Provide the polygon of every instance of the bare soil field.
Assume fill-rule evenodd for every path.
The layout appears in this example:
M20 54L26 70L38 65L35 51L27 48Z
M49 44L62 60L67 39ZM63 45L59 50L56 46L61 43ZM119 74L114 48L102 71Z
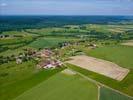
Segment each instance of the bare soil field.
M122 45L133 46L133 40L129 40L131 41L128 41L124 43L122 43Z
M120 81L128 74L129 70L130 69L123 68L114 63L110 62L105 60L99 59L96 58L83 55L79 56L75 56L70 58L73 59L68 61L65 63L69 63L80 67L94 72L101 74L116 80Z

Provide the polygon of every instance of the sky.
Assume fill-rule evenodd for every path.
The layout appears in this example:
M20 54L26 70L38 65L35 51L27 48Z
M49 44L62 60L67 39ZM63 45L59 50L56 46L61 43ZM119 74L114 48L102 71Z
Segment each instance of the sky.
M133 15L133 0L0 0L0 15Z

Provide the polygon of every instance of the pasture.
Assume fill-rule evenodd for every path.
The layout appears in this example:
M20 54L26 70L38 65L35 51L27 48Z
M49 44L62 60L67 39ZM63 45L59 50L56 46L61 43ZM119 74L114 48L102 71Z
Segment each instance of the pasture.
M24 92L35 86L41 82L48 79L50 77L58 72L62 70L63 69L46 70L37 70L36 67L36 63L33 61L27 61L29 62L25 62L21 64L17 65L16 64L15 62L12 62L0 65L0 100L11 100Z
M133 83L132 85L133 81L132 79L133 75L133 70L130 71L128 75L123 79L125 80L120 81L120 82L110 78L94 72L90 71L74 65L68 64L67 63L67 67L72 69L84 75L97 81L110 87L114 89L118 90L131 96L133 96L133 91L132 93L133 87Z
M59 43L71 41L72 43L72 41L76 41L80 39L72 38L58 37L44 37L42 38L41 38L33 42L29 45L30 47L37 48L37 49L40 48L46 48L57 47Z
M98 89L96 85L83 78L78 75L67 75L63 73L59 73L48 79L49 80L44 81L38 85L29 90L25 92L21 95L19 96L15 99L13 100L87 100L91 98L91 100L97 100L98 96Z
M122 67L128 68L129 69L133 69L133 59L132 61L133 57L133 47L125 46L115 45L117 46L112 45L114 46L106 46L97 48L88 52L88 55L98 58L104 59L115 63L121 66Z
M133 29L133 25L103 25L105 24L101 25L93 24L88 24L90 25L86 25L87 30L95 30L99 32L110 33L116 34L119 33L123 33L127 31L129 31Z
M100 90L100 100L133 100L133 98L128 97L119 93L107 88L103 87L101 87Z

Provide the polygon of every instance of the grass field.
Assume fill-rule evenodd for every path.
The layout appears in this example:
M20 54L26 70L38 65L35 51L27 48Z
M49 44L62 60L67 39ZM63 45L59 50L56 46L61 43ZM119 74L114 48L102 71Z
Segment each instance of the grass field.
M133 100L133 98L130 98L121 94L114 91L110 89L104 88L106 87L101 87L100 90L100 100Z
M33 71L36 71L36 65L34 61L27 61L29 62L25 62L21 64L17 65L16 62L5 63L5 64L0 65L0 87L8 85L15 82L15 81L22 80L30 76L36 72Z
M132 85L133 81L132 79L133 75L133 70L131 70L124 80L120 81L120 82L104 76L97 73L93 72L87 70L73 65L67 64L68 67L78 72L79 72L84 75L97 81L110 87L120 91L127 94L131 96L133 96L133 91L132 93L133 87L133 83Z
M89 30L95 30L100 32L109 33L109 32L114 33L123 33L128 30L132 30L133 29L133 25L100 25L94 24L92 25L91 23L90 25L86 25L88 31Z
M116 45L118 46L108 46L97 48L94 50L89 51L88 54L88 55L93 56L97 58L99 58L107 60L114 62L122 67L129 68L129 69L133 69L133 59L132 61L133 57L133 47L126 46L122 46Z
M56 73L62 70L62 69L49 70L45 70L41 71L42 70L37 70L34 62L30 61L19 65L16 65L15 62L7 63L9 64L4 64L0 66L0 100L11 100L17 96L21 94L27 90L35 86L41 82L47 79Z
M59 43L69 41L75 41L79 39L71 38L59 37L53 38L55 37L45 37L47 38L44 37L42 38L37 40L30 44L29 46L36 48L43 48L50 47L48 48L52 47L56 47L58 44Z
M15 99L13 100L89 100L91 97L91 100L97 100L98 94L97 87L96 85L81 77L77 75L67 75L63 73L58 73L47 80L41 83L35 87L34 87L28 91L24 92L23 94L19 96Z
M23 46L15 49L9 49L0 53L0 56L5 56L18 55L19 53L23 53L25 51L23 49L29 48L30 49L32 48L27 46ZM32 49L34 49L33 47Z
M8 35L8 37L4 38L0 38L0 56L8 56L17 54L21 52L24 46L25 46L36 40L37 37L38 39L37 35L31 34L24 31L4 31L6 32L2 32L0 35ZM15 49L15 53L14 51Z

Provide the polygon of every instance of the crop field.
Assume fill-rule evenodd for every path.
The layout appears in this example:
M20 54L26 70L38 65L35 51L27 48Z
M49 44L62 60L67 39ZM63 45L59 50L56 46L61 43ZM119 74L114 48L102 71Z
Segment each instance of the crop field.
M11 100L24 92L29 89L35 86L41 82L47 79L56 73L62 70L62 69L46 70L38 70L36 69L36 65L34 61L31 61L18 65L15 64L17 63L13 62L1 65L0 66L0 100Z
M30 46L34 48L38 48L36 49L41 48L46 48L50 47L48 48L53 47L57 47L59 43L71 41L72 43L72 41L76 41L80 39L73 38L69 38L59 37L53 38L55 37L47 37L45 38L46 37L39 39L35 41L28 46Z
M118 90L131 96L133 96L132 89L133 91L133 83L132 85L133 81L132 79L133 75L133 71L131 69L130 72L123 81L120 82L104 76L94 72L84 69L80 67L68 64L67 63L68 68L70 68L84 75L97 81L110 87L114 89Z
M121 94L110 89L103 87L101 87L100 90L100 100L133 100L133 98L128 97Z
M118 33L124 33L125 32L133 29L133 25L98 25L92 24L94 25L89 24L91 25L86 25L88 30L94 30L102 32L106 32L109 33L107 32Z
M62 28L55 28L54 26L53 28L42 28L42 29L28 29L27 31L29 31L34 33L37 33L42 35L52 35L52 34L55 35L56 34L57 35L58 34L58 35L63 35L68 33L74 33L77 34L77 33L84 33L87 32L86 30L81 30L80 28L74 29L73 26L70 26L69 29L67 28L62 27ZM61 32L62 34L60 34ZM54 33L54 34L53 33Z
M128 74L129 70L125 68L123 68L111 62L104 60L98 59L96 58L83 55L81 56L76 56L69 58L73 60L67 61L67 63L73 64L82 68L98 73L104 75L113 79L115 79L119 81L123 80L126 76Z
M22 36L31 36L31 34L26 33L28 32L20 31L6 31L1 33L4 35L9 35Z
M133 54L133 47L126 46L122 46L116 45L118 46L106 46L98 48L95 49L88 52L88 55L93 56L97 58L99 58L114 62L122 67L129 68L129 69L133 69L133 60L132 62Z
M97 100L98 96L98 89L96 85L83 78L78 75L69 75L62 73L58 73L47 80L41 83L35 87L34 87L28 91L24 92L23 94L19 96L15 99L14 100L45 100L87 100L91 98L91 100Z
M6 31L8 32L4 32L1 34L0 35L5 35L8 37L4 38L0 38L0 56L8 56L13 54L12 51L13 53L15 49L16 52L21 52L23 47L29 44L34 41L35 41L36 37L37 38L34 34L30 34L22 31L23 32L19 31L21 32L17 31Z

